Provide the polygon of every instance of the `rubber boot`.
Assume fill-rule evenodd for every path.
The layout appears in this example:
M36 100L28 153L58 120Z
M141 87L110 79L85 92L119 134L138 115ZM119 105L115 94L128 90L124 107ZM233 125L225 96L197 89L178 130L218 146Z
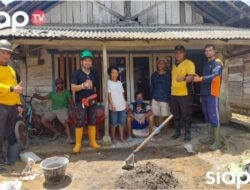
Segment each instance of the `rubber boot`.
M79 153L80 151L82 142L83 128L76 128L75 131L75 145L72 152L75 154Z
M97 144L96 139L96 126L88 126L88 130L89 142L89 146L93 148L100 148L100 146L101 145Z
M181 128L180 123L180 121L174 121L175 133L172 137L172 139L178 139L181 135L181 131L180 126Z
M184 127L185 125L185 130L184 141L191 141L191 123L189 122L185 122Z
M209 124L207 124L207 126L208 136L199 140L202 144L208 144L209 145L213 143L214 141L214 128Z
M218 128L214 128L214 143L210 146L209 147L210 150L213 151L221 148L222 146L220 139L220 127L216 127Z

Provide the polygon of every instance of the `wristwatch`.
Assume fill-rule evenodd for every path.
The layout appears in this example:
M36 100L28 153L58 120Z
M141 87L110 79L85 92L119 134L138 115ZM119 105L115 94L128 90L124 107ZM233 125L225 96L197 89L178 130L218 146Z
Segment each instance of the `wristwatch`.
M10 86L10 92L14 92L14 87L12 86Z

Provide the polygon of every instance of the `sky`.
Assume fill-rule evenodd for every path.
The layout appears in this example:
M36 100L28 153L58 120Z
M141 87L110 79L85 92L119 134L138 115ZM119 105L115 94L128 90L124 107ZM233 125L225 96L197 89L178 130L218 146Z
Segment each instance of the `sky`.
M7 4L15 0L0 0L5 4ZM250 6L250 0L241 0L244 2Z

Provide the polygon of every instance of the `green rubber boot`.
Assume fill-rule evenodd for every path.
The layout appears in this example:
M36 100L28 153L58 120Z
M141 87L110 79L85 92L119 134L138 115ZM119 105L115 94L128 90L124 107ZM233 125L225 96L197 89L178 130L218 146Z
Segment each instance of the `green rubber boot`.
M215 139L214 143L210 146L209 147L210 150L213 151L221 148L222 146L220 139L220 127L216 127L218 128L214 128L214 133Z
M214 128L209 124L207 124L207 126L208 136L199 140L202 144L208 144L209 145L213 143L214 141Z

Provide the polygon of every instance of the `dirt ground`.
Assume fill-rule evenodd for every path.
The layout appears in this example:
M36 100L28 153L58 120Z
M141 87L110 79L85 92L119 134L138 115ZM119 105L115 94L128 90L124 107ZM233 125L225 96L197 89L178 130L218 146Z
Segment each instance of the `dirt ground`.
M197 125L192 130L192 134L193 138L191 142L196 154L189 154L184 148L183 138L176 140L169 139L174 131L169 129L167 134L156 137L156 141L151 142L136 155L139 166L149 162L167 171L171 171L180 184L180 189L236 189L234 185L229 186L224 184L216 185L210 185L206 184L206 172L211 171L218 172L218 166L222 169L219 171L225 171L227 165L233 162L239 162L242 156L250 158L250 133L243 127L236 125L224 126L221 128L224 145L222 149L212 152L208 151L207 146L199 143L199 139L206 135L203 125ZM68 165L64 182L59 185L54 186L48 185L44 182L44 177L38 163L35 165L34 170L39 175L35 180L29 181L22 181L23 189L101 189L112 189L116 187L115 184L119 177L129 174L130 171L122 170L123 160L130 154L133 149L143 139L135 139L135 143L131 145L123 145L103 148L97 151L88 148L85 141L81 154L75 155L70 154L72 145L67 145L63 139L53 143L49 142L44 138L40 143L36 142L31 146L30 150L36 153L42 158L58 155L69 155L70 162ZM20 179L20 173L26 164L18 162L13 166L7 166L7 172L0 175L0 182ZM250 189L250 185L241 186L241 189Z

